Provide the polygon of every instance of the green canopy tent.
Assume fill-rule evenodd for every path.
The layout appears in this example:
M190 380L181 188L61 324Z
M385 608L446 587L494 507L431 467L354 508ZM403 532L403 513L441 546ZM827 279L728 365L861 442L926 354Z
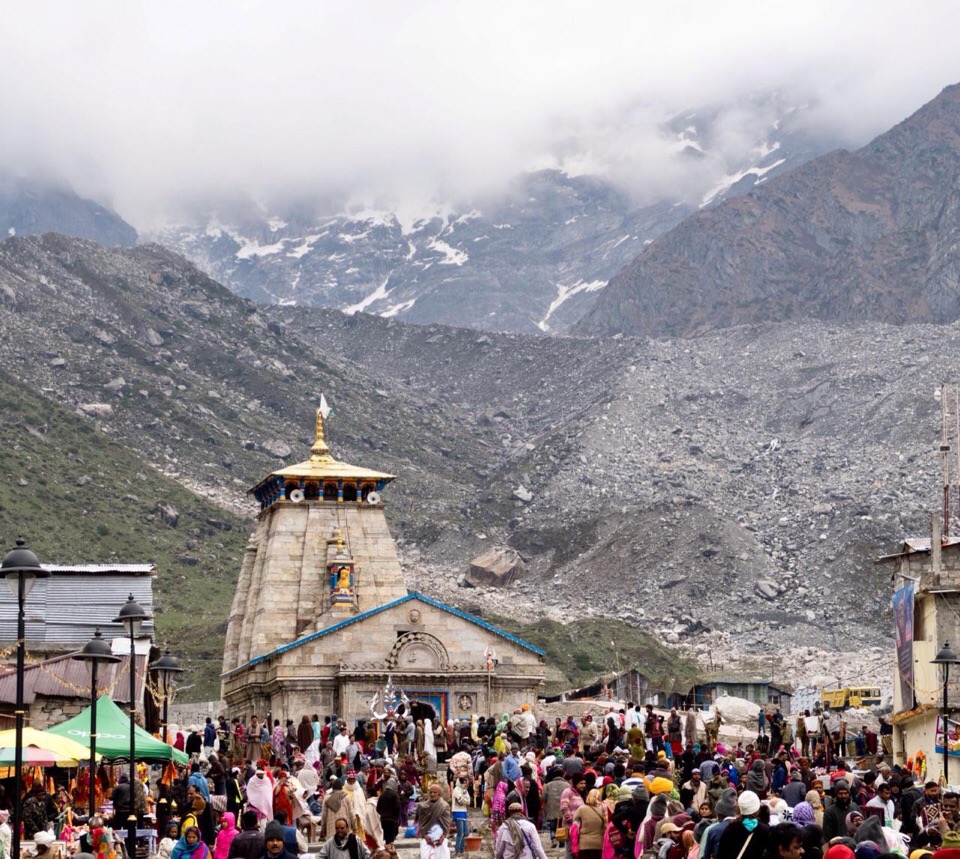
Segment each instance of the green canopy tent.
M129 714L123 712L110 697L103 695L98 698L96 705L97 732L96 751L109 761L129 761ZM135 755L137 759L152 763L172 761L181 764L187 764L190 758L184 753L157 739L138 726L135 726ZM60 724L47 729L49 733L68 738L88 747L90 740L90 723L91 707L76 716Z

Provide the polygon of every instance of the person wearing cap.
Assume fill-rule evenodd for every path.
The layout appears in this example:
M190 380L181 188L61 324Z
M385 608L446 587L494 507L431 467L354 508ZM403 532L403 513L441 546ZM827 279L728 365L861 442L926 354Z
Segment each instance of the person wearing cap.
M716 854L717 859L762 859L766 851L769 834L769 826L760 823L758 817L761 804L759 796L751 790L744 790L738 800L738 813L736 819L729 823L720 838Z
M494 859L547 859L546 854L542 846L536 826L524 817L522 805L513 802L507 809L508 815L503 824L498 831L494 846Z
M824 843L829 843L832 838L847 834L846 819L849 813L856 810L852 804L849 783L844 779L838 779L834 785L834 802L825 810L823 818L823 837Z
M611 821L614 827L621 835L621 847L615 851L619 855L633 857L636 839L641 828L649 802L649 794L646 787L642 783L636 785L631 789L627 788L630 792L629 799L625 798L617 803L614 809Z
M948 831L943 836L940 848L933 853L934 859L960 859L960 832L952 831Z
M284 838L283 826L275 820L271 820L267 824L264 831L264 851L260 859L297 859L297 854L290 852L285 843Z
M660 838L664 838L672 842L672 846L669 846L665 855L669 858L676 855L678 846L680 845L680 838L683 831L682 827L670 821L663 824L660 833Z
M355 770L351 769L346 772L346 779L343 786L343 802L341 806L341 815L348 820L351 829L361 840L365 839L366 831L364 823L366 818L366 798L364 790L357 780L357 774Z

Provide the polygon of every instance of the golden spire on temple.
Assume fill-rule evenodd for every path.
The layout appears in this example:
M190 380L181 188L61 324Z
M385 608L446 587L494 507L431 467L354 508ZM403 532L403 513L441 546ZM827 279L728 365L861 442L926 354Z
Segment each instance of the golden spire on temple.
M321 393L320 405L316 413L316 436L315 441L311 448L311 461L317 463L334 461L329 448L324 438L324 421L329 415L331 411L323 394Z

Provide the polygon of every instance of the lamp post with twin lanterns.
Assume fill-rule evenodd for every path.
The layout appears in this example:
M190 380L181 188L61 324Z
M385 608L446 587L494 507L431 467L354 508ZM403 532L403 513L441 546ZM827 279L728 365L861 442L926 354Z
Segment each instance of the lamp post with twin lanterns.
M21 794L22 790L22 752L24 720L25 623L25 601L36 579L49 577L50 573L42 568L35 554L26 545L21 535L16 541L16 547L6 553L0 566L0 573L5 579L17 603L18 610L17 619L16 699L15 710L15 791L13 809L11 859L20 859Z
M89 780L89 814L91 818L96 814L95 791L95 783L96 765L95 761L96 749L96 727L98 692L97 682L99 663L114 663L119 662L120 658L113 654L110 644L102 638L101 631L97 628L93 638L84 646L82 650L72 655L73 659L89 663L91 674L91 708L89 741L90 745Z
M943 646L930 663L938 665L943 689L942 725L943 729L943 777L945 785L949 784L948 772L949 750L948 705L948 689L950 666L960 664L960 659L946 640Z
M129 674L130 678L129 743L129 767L130 811L127 823L127 856L132 859L136 856L137 821L136 806L135 718L136 710L135 651L135 638L141 628L143 621L151 618L134 599L132 592L113 622L123 624L130 640L130 657Z
M162 727L164 744L168 742L168 704L170 687L177 674L185 670L179 667L177 659L171 655L170 651L166 650L162 656L149 666L149 670L157 674L163 694Z

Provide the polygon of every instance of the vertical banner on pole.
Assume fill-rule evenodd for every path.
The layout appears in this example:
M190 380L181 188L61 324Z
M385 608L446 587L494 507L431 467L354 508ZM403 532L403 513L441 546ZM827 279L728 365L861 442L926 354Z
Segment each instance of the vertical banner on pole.
M899 682L903 709L912 709L915 705L913 647L915 582L909 581L894 592L892 602Z

